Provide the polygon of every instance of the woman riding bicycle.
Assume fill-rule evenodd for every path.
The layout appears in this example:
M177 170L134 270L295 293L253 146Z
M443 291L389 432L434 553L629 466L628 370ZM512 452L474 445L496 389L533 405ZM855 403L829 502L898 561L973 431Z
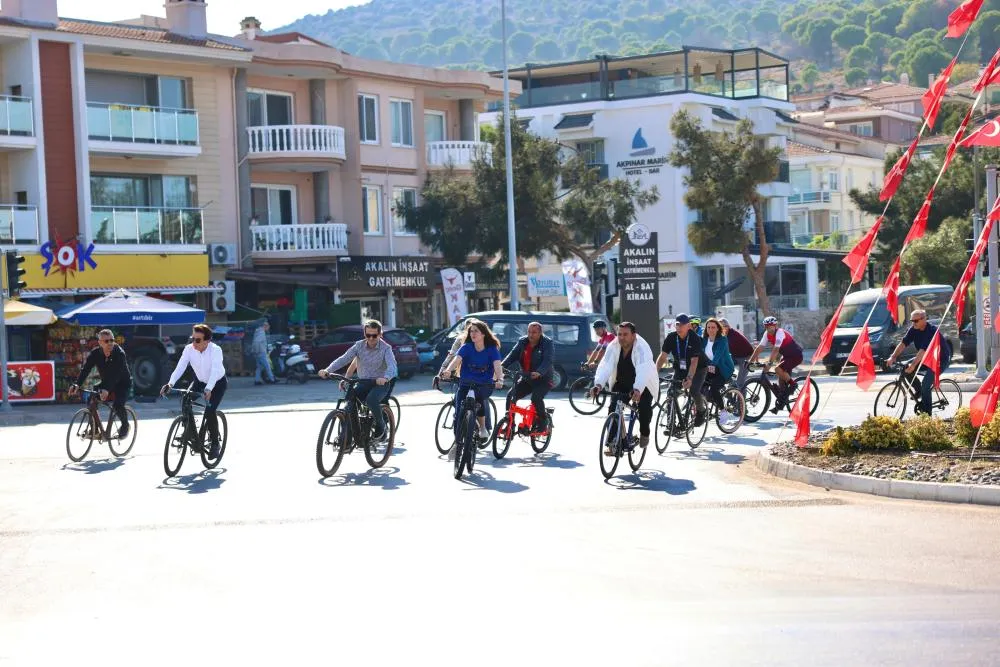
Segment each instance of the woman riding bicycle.
M477 416L480 438L487 439L490 434L490 425L486 424L487 413L484 408L493 391L493 385L498 389L503 387L504 372L501 364L500 343L486 323L476 319L469 319L466 328L466 342L461 346L448 367L441 372L441 377L450 377L456 373L461 377L455 399L455 411L457 415L461 414L462 405L469 392L473 390L478 405ZM461 419L455 419L456 430L461 423Z
M733 374L735 366L729 348L727 337L722 334L722 324L714 317L709 317L704 326L703 348L708 361L705 385L709 387L711 400L719 409L723 420L729 421L730 415L723 409L722 398L723 389Z

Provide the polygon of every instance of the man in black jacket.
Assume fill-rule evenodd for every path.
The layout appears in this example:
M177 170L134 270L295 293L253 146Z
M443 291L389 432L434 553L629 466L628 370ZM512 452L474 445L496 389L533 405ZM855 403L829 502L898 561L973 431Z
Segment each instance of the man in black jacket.
M82 368L75 384L70 387L70 395L75 395L93 369L97 368L101 381L97 388L102 401L107 400L109 392L114 392L113 408L119 419L120 426L119 437L124 439L128 434L130 427L125 409L125 405L132 383L131 375L123 349L115 343L113 331L104 328L98 334L99 346L90 352Z
M525 378L513 386L507 397L507 408L513 402L530 394L532 403L538 416L533 425L532 432L544 432L547 427L547 415L544 403L544 398L551 386L554 352L552 339L543 335L541 323L531 322L528 326L527 335L521 338L502 363L504 369L518 363Z

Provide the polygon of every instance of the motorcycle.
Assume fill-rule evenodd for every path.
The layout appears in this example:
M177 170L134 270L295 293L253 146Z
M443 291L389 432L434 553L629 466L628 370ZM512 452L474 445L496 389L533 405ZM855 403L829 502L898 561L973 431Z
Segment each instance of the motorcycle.
M268 352L273 372L276 378L283 378L287 381L295 380L301 384L305 384L311 375L315 374L315 366L311 361L307 352L303 351L300 345L295 342L295 337L291 337L286 341L279 341L268 346Z

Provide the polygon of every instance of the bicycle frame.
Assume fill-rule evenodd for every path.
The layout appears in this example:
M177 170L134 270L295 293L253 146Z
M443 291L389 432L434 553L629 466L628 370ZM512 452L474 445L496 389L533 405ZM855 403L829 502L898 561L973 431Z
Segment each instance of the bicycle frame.
M633 447L633 433L636 420L638 416L637 407L632 403L630 394L604 391L601 392L613 400L617 399L616 405L613 413L616 419L617 427L616 447L619 447L623 451L627 451ZM629 411L627 429L625 423L626 417L624 413L627 408Z
M513 433L530 433L538 417L537 411L533 403L526 407L520 407L512 400L506 414L507 424L507 432L502 435L508 440ZM551 428L551 422L550 420L545 429L533 435L543 438L548 435ZM519 376L513 381L515 386L521 380L523 376ZM521 416L520 423L515 424L515 416Z

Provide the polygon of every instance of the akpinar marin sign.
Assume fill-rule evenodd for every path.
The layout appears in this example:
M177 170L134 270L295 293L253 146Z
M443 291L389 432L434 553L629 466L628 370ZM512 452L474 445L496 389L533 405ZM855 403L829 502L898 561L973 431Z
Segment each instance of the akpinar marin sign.
M656 174L660 172L660 168L668 164L669 157L662 155L657 155L655 146L649 146L642 134L642 129L638 128L633 138L629 159L619 160L616 164L617 169L621 171L624 176L635 176Z

